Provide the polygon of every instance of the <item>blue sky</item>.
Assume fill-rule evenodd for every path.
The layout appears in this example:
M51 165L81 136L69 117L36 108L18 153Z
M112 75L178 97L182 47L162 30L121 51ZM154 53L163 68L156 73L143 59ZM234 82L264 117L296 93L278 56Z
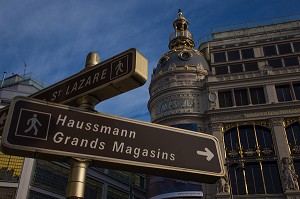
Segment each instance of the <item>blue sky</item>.
M86 56L91 51L98 52L101 60L105 60L121 52L133 47L143 54L149 60L149 73L148 82L142 87L100 103L97 107L98 111L146 121L150 121L147 105L149 97L148 90L152 70L156 65L161 56L168 51L168 39L173 30L172 23L177 16L178 8L182 10L184 16L189 22L189 30L193 33L195 42L202 36L210 33L212 27L222 26L291 15L300 14L300 0L225 0L140 0L16 0L0 0L0 76L6 71L9 76L13 73L24 74L24 63L26 63L26 73L32 73L51 85L76 73L83 69Z

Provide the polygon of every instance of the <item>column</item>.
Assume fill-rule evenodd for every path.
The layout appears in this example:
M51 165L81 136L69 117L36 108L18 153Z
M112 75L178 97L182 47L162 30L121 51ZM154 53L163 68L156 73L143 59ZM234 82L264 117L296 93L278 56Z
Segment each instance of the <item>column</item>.
M287 199L298 199L299 197L300 192L299 190L299 186L293 163L293 159L291 158L286 135L283 120L283 118L273 118L269 121L271 121L272 127L272 132L274 139L275 145L278 156L278 166L284 193Z
M276 93L275 87L272 83L271 85L267 85L265 86L266 90L266 96L268 101L266 102L272 104L278 102L277 96Z
M35 159L29 158L25 158L24 160L21 174L19 184L16 195L16 199L23 199L28 197L29 193L30 184L31 180L31 176L32 176L34 171L33 170L34 165L35 161Z
M214 187L214 191L211 192L214 193L216 197L214 198L227 199L231 198L230 193L229 180L226 167L225 165L226 174L224 177L220 178L220 180L212 187ZM226 151L225 150L225 146L223 141L222 124L220 123L214 123L216 124L211 123L210 125L211 129L211 134L217 138L219 142L220 145L221 157L223 159L223 163L225 163L225 155Z
M105 199L107 198L108 194L108 185L109 184L105 183L103 185L103 191L102 198Z
M272 125L272 135L274 139L276 150L278 155L278 159L280 159L280 160L285 157L291 158L290 157L290 153L288 145L284 127L283 124L283 118L272 118L270 121Z

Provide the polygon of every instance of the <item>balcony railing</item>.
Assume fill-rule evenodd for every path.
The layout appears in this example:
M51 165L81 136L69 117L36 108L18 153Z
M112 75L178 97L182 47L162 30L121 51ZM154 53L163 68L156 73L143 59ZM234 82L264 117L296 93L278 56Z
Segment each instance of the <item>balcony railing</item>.
M16 84L22 82L24 82L28 84L33 84L39 87L41 88L39 89L45 88L47 85L47 83L35 75L31 73L26 73L28 74L20 75L14 75L5 79L4 80L2 87L8 87Z
M224 39L227 37L238 37L256 34L266 34L269 32L279 31L285 28L290 29L300 29L300 22L296 22L300 20L300 15L291 15L289 16L279 17L275 18L249 22L230 25L224 26L215 27L211 28L211 33L203 36L198 40L198 47L202 44L209 42L216 39ZM233 33L229 34L221 34L230 31L234 31ZM246 31L240 32L235 31L237 30L242 30L242 29ZM285 22L285 24L290 23L289 25L282 26ZM281 25L273 26L276 24L281 24ZM256 29L250 29L252 28L256 28ZM261 29L257 29L259 27Z
M203 35L198 41L198 48L201 44L212 41L212 35L210 34L206 34L208 35Z
M289 16L279 17L268 19L255 21L251 21L249 22L236 24L223 26L215 27L212 28L211 31L212 34L215 33L223 32L241 29L251 28L256 27L269 25L281 23L285 23L295 21L300 20L300 15L291 15Z
M171 41L178 37L182 37L187 38L193 40L193 36L192 33L191 33L187 30L183 31L177 31L172 33L169 38L169 41Z

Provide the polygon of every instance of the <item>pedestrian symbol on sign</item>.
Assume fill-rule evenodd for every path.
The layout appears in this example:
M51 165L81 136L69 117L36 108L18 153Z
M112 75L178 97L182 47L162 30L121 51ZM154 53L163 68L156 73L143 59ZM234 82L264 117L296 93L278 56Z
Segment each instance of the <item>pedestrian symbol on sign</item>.
M121 59L116 67L116 77L119 73L120 71L122 74L123 70L123 62L122 64Z
M34 139L38 139L47 140L48 134L51 118L51 114L43 112L27 109L21 109L15 133L16 136L33 138Z
M129 72L128 65L129 67L128 60L128 56L125 56L111 63L111 69L110 76L110 80L112 80L127 74Z
M28 128L23 132L27 133L34 128L34 135L37 135L38 131L38 129L36 125L37 124L40 126L42 126L40 122L39 122L37 118L37 114L33 114L33 117L29 119L28 118L27 125L31 124L30 125L29 128Z

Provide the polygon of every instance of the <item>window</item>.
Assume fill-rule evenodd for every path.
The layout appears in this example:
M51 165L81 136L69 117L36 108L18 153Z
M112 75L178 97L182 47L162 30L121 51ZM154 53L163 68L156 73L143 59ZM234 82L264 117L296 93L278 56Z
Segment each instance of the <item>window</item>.
M262 104L266 103L264 91L262 87L258 88L250 88L250 90L251 100L252 104Z
M287 54L292 53L292 51L290 43L286 43L288 44L279 44L278 47L279 54L283 55L281 54Z
M258 65L258 63L256 62L248 62L250 63L246 63L244 64L245 68L245 72L252 71L258 71L259 70Z
M296 99L299 100L300 100L300 83L296 83L292 85L294 86L293 87Z
M254 58L254 53L253 48L249 48L251 49L245 49L241 50L242 56L243 59L247 59Z
M51 197L53 196L46 195L42 193L31 190L30 189L29 196L28 198L33 199L42 199L40 198L45 199L58 199L55 197Z
M220 91L219 94L219 102L220 108L224 107L235 106L243 106L251 104L265 104L266 102L265 93L263 87L257 87L253 88L241 88L235 89L232 91ZM231 100L233 95L235 100ZM300 88L300 82L299 84L299 90ZM300 98L300 93L299 96Z
M270 56L277 55L276 48L273 44L272 46L265 46L263 47L263 51L265 56Z
M221 53L216 53L212 54L214 55L214 61L215 63L220 62L225 62L226 61L226 57L225 52L219 52Z
M288 141L289 146L291 150L290 150L292 154L299 154L300 140L300 127L299 122L296 122L286 127L286 133Z
M234 166L229 166L229 172L228 170L229 175L230 183L233 195L245 195L246 193L246 187L245 187L243 171L242 169L236 169L236 168L235 164Z
M296 52L300 52L300 42L293 42L294 51Z
M294 165L295 171L298 176L298 182L300 182L300 161L299 157L300 153L300 123L297 121L287 126L285 130L286 130L286 134L287 136L288 142L292 156L294 163ZM296 119L298 120L298 118Z
M246 126L239 126L238 130L239 130L240 143L244 151L244 155L247 156L251 156L254 154L248 153L251 149L251 151L255 151L256 147L256 142L254 130L253 126L249 126L244 125Z
M274 154L273 147L272 137L270 132L269 129L262 126L256 125L255 128L255 132L257 136L257 140L259 144L261 154L259 155L264 156L269 156L273 154Z
M218 92L219 100L219 106L220 108L224 107L237 106L243 106L251 104L262 104L266 103L266 100L264 91L263 87L257 87L255 88L244 88L234 89L232 93L232 91L222 91ZM232 100L232 96L234 96L234 100Z
M85 189L85 194L84 198L89 199L102 199L103 191L103 184L99 182L88 177L87 177Z
M107 199L127 199L129 198L129 194L114 188L110 186L109 185L107 195Z
M224 132L224 141L226 153L226 165L228 165L228 171L232 193L234 195L268 194L273 194L282 193L281 182L277 164L277 162L273 160L276 159L273 147L271 131L268 127L252 124L254 125L246 125L236 126L232 128L232 124L224 125L224 129L230 128Z
M272 60L268 60L268 65L274 68L278 68L283 66L281 60L282 59L274 59Z
M281 86L276 86L276 90L277 96L279 102L292 101L292 97L289 85L279 85Z
M3 199L11 199L16 197L16 194L17 188L4 187L0 187L0 198Z
M227 156L230 157L237 157L238 155L238 151L239 147L238 142L239 141L237 129L235 128L231 128L233 129L228 130L226 134L224 134L224 139L226 148ZM234 153L235 152L237 153Z
M260 163L258 162L252 162L248 163L245 163L245 175L247 186L248 194L264 194L265 192L264 188L265 184L263 182L263 172L260 167Z
M274 151L272 141L271 131L267 128L263 126L257 125L244 125L242 126L235 127L228 130L224 133L224 140L226 148L226 154L227 158L245 157L264 156L274 156ZM261 150L256 150L259 148Z
M266 193L274 193L274 194L278 193L282 193L282 189L280 177L278 169L276 162L262 162L263 173L266 191Z
M229 51L227 52L228 60L229 61L240 60L240 57L239 50L234 50L236 51Z
M230 70L230 73L236 73L243 72L243 68L242 64L234 64L236 65L231 65L229 66Z
M285 67L294 66L298 66L299 64L298 57L289 57L291 58L286 58L282 59L284 60Z
M224 107L229 107L233 106L232 99L231 91L224 91L226 92L222 91L224 92L219 92L218 95L219 101L219 105L221 108Z
M32 184L34 186L50 191L61 195L65 195L68 181L69 170L58 165L54 163L42 160L37 160L36 163L36 168L33 175Z
M219 66L221 67L216 67L215 69L216 75L219 75L228 74L228 67L226 66Z
M248 105L249 103L247 94L247 90L246 89L242 89L240 90L234 90L234 94L235 98L236 106L241 106Z

